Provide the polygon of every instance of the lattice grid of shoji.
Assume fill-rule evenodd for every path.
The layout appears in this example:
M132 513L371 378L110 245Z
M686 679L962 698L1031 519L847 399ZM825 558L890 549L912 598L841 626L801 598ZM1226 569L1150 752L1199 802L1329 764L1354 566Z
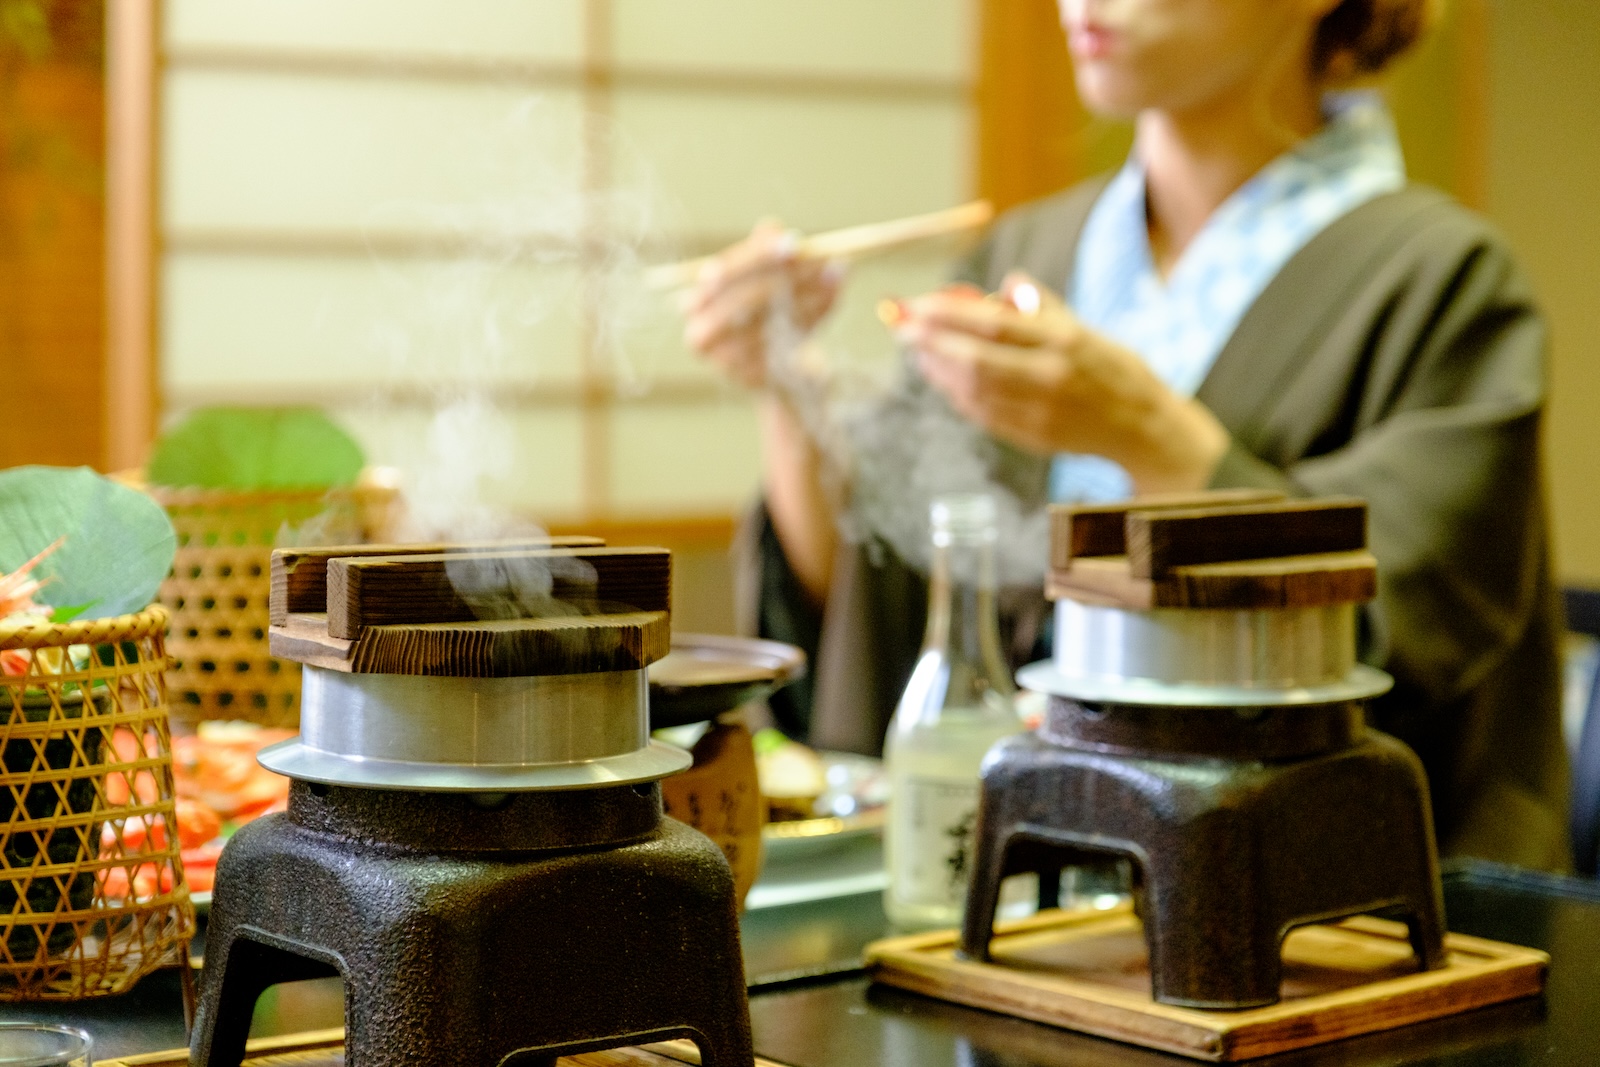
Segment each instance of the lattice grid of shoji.
M755 422L749 398L722 383L683 350L670 306L594 282L593 264L704 252L736 237L765 214L811 231L947 207L971 196L976 15L974 0L782 0L166 0L161 24L158 341L165 417L208 402L310 402L327 404L363 439L374 461L407 463L429 439L437 397L467 379L494 398L506 417L499 433L465 440L510 451L489 483L493 501L550 522L733 515L749 500L757 481ZM869 311L879 294L919 290L944 274L943 249L887 258L855 274L828 341L850 358L885 359L888 346Z

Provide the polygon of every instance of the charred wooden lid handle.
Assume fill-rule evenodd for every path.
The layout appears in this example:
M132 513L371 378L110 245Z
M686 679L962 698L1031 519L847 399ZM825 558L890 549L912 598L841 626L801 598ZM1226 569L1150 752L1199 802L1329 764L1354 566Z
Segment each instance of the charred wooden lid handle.
M1058 507L1052 511L1051 567L1047 589L1049 596L1137 610L1160 608L1272 609L1362 602L1376 595L1376 561L1366 550L1366 504L1348 497L1292 501L1273 491L1236 490L1184 496L1139 499L1116 505Z
M329 559L353 557L494 552L509 549L522 549L603 546L603 539L587 536L552 536L491 542L447 544L377 544L277 549L271 555L270 621L272 625L283 625L290 614L327 612L326 582L327 566Z
M433 554L329 559L327 566L327 594L330 637L356 638L365 626L533 617L545 614L539 603L546 599L577 607L578 611L550 611L554 615L670 611L670 552L657 548L548 548L458 554Z
M1130 573L1134 578L1155 579L1167 576L1175 567L1364 550L1366 546L1366 504L1359 500L1337 499L1329 500L1287 501L1161 511L1129 510L1124 526Z
M1283 493L1267 490L1241 489L1196 493L1147 496L1113 504L1093 505L1056 505L1051 508L1051 569L1066 570L1076 558L1119 556L1127 555L1126 520L1131 510L1149 511L1190 509L1203 507L1238 506L1276 502L1286 499Z
M666 655L670 645L671 553L659 548L554 547L476 547L470 550L381 555L275 552L275 573L323 572L326 614L288 610L316 600L302 587L296 593L290 580L273 584L274 615L284 620L271 626L270 642L274 655L332 669L353 672L497 677L638 670Z

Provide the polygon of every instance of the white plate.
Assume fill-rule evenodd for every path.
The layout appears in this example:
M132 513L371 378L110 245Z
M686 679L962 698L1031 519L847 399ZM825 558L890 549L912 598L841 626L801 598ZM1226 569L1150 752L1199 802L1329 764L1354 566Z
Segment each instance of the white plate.
M881 835L887 798L887 783L881 760L856 754L824 751L817 753L822 761L827 788L815 803L816 818L769 823L763 830L763 843L769 862L827 851L862 837Z

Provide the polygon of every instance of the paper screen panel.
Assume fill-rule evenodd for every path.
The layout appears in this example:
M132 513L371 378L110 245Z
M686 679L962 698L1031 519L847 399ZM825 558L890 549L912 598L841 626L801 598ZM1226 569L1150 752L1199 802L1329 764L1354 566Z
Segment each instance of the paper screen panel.
M583 221L578 196L579 101L574 90L554 89L532 92L510 87L437 81L185 71L172 71L166 82L163 151L163 223L167 229L239 229L334 230L359 233L557 232L572 235Z
M755 411L749 398L737 395L720 402L672 404L619 404L611 411L612 473L612 507L618 513L633 516L674 516L735 513L752 500L759 481L760 467Z
M771 214L809 232L949 207L971 197L973 0L750 4L732 0L618 0L586 7L583 0L168 0L163 43L170 53L161 95L162 375L169 415L208 398L247 393L264 399L325 396L362 440L373 463L445 471L450 463L424 460L444 424L416 401L418 386L460 380L460 355L488 343L506 354L489 373L507 410L496 418L455 415L453 453L489 457L484 501L552 521L576 519L591 505L625 517L734 514L756 491L759 459L751 401L684 348L678 313L620 290L607 295L607 309L627 308L590 354L590 367L618 381L624 400L576 400L583 347L569 265L584 213L579 147L586 122L576 81L537 88L471 76L471 62L577 69L585 57L585 15L610 7L613 132L589 122L607 172L625 191L605 204L613 220L649 216L605 249L614 260L704 252ZM854 364L893 371L896 355L871 311L880 294L919 292L946 276L947 250L927 248L858 266L822 341ZM545 268L472 265L476 234L536 234ZM403 62L389 71L361 60L386 57L468 63L452 77L421 77ZM343 409L365 385L410 389L410 400Z
M571 520L580 514L583 505L581 414L576 406L543 405L517 409L464 409L445 411L407 406L350 408L336 412L339 419L362 443L370 464L395 466L410 473L405 490L409 499L423 498L435 504L469 480L477 479L483 505L543 521Z
M669 222L690 233L741 234L760 216L777 216L795 226L812 231L942 209L964 201L969 190L968 157L969 111L963 104L825 96L801 97L777 94L647 91L618 90L615 103L618 126L634 152L653 163Z
M627 383L631 391L648 391L655 386L688 384L713 386L726 380L720 371L690 350L683 340L684 322L682 315L668 307L663 307L657 312L642 318L627 333L612 365L618 380Z
M575 311L576 268L462 259L374 259L355 256L270 256L169 252L165 258L162 329L164 386L181 401L184 390L266 389L284 391L394 386L424 386L470 380L528 385L573 383L580 371L579 328Z
M972 62L973 0L811 0L805 3L752 3L748 0L616 0L613 17L615 60L621 68L639 67L890 78L947 79L958 85L968 79Z
M482 59L580 62L582 47L582 0L280 0L169 0L163 5L165 42L168 48L245 48L419 56L462 56Z

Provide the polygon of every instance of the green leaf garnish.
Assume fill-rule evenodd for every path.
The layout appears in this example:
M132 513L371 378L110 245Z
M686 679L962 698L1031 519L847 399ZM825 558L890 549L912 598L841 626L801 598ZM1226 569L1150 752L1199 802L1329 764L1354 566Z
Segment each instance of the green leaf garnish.
M66 623L80 616L93 607L94 602L76 605L55 607L50 614L49 621L54 624Z
M146 494L114 482L90 469L26 466L0 471L0 572L9 572L26 563L43 548L65 535L63 546L41 561L32 573L48 582L34 595L41 604L98 618L138 612L155 600L158 588L170 569L176 550L176 537L165 510Z
M159 440L145 473L152 485L228 489L330 488L355 483L366 460L355 440L321 411L313 408L242 408L217 407L198 410Z

